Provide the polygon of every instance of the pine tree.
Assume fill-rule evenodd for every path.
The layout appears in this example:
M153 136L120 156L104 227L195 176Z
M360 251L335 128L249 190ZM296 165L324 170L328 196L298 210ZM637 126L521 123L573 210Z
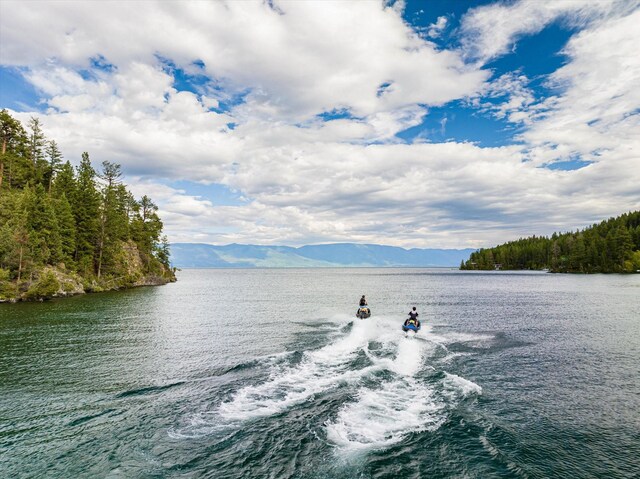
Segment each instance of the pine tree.
M74 197L76 188L76 183L73 168L68 160L60 168L53 183L52 195L57 198L65 196L69 199Z
M46 193L43 185L37 185L34 190L28 189L25 190L24 199L24 206L27 216L27 221L26 225L29 236L29 245L33 259L39 265L54 264L62 259L62 248L59 228L51 199Z
M140 250L145 255L147 269L149 268L153 255L156 250L156 246L159 240L163 225L157 213L158 208L149 197L145 195L141 199L139 206L140 209L137 217L132 224L132 233L134 241L137 243Z
M88 153L84 152L81 162L77 170L76 188L70 203L75 218L76 228L76 247L74 258L79 268L85 275L93 271L95 246L99 231L100 197L96 187L96 173L91 164Z
M615 272L636 272L636 252L640 250L640 212L630 212L615 218L611 218L584 230L560 234L554 233L550 238L534 236L530 238L521 239L491 248L478 250L470 255L470 259L464 263L464 269L490 269L494 257L496 263L502 263L502 269L531 269L548 268L554 272L583 272L587 273L600 272L608 273Z
M572 248L570 256L569 270L577 272L579 271L583 272L584 268L584 264L586 259L586 250L583 237L580 233L572 244Z
M32 116L28 124L30 132L28 139L28 151L35 180L37 182L42 183L46 169L47 162L45 158L44 150L46 143L46 139L39 119Z
M165 267L170 268L170 247L167 236L163 235L159 244L157 252L157 258Z
M0 297L9 299L20 293L16 283L9 284L14 278L18 282L40 276L43 267L64 265L67 270L78 272L86 279L96 280L92 275L103 276L99 287L128 284L131 265L125 261L132 249L125 254L124 245L133 238L147 272L166 273L163 263L168 267L169 247L166 237L159 241L163 225L157 214L157 207L146 195L139 203L121 182L120 165L104 161L101 176L97 176L87 153L83 153L80 164L75 172L69 161L62 164L62 155L55 141L46 142L39 119L33 117L29 122L29 133L4 110L0 110L0 246Z
M113 261L121 247L121 242L126 239L128 218L127 219L126 206L121 200L121 195L117 194L120 190L121 173L120 165L104 161L102 174L100 176L104 183L101 194L100 218L98 242L97 245L97 275L99 279L102 275L104 263L108 264Z
M75 221L71 206L64 192L61 197L56 199L54 203L56 217L59 228L61 240L61 248L62 260L68 269L73 263L73 258L76 248L75 240L76 238L76 232Z
M2 188L5 172L5 164L7 161L11 167L19 145L25 141L26 137L26 133L20 122L9 115L5 108L0 111L0 140L1 144L0 153L0 193Z
M51 194L51 190L54 177L57 171L59 166L62 162L63 155L58 148L57 143L53 140L48 142L46 149L46 153L48 160L49 164L49 168L47 174L46 174L48 182L48 193Z
M614 259L617 261L621 271L625 271L626 267L625 262L631 258L632 254L633 241L631 235L628 230L624 225L621 225L616 228L614 235L615 249Z

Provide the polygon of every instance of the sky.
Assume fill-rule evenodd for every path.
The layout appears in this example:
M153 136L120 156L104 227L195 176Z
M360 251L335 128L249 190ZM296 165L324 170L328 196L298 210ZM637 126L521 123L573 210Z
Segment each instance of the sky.
M121 164L127 185L137 196L148 195L158 204L170 242L233 243L291 245L346 242L429 248L482 248L528 236L575 230L640 207L640 1L591 0L449 1L113 1L0 1L0 105L24 123L33 115L41 119L47 137L56 140L66 159L76 166L86 150L97 168L104 160Z

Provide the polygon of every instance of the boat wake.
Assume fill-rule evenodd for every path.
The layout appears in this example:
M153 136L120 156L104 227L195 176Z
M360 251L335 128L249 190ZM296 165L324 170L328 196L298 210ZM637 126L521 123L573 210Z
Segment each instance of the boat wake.
M262 416L277 414L316 395L346 383L352 383L376 369L371 366L355 370L351 364L357 355L374 337L373 331L363 322L355 322L349 334L318 350L305 352L300 363L294 367L277 367L271 372L270 379L263 383L255 386L247 386L239 390L230 401L221 404L218 411L221 417L230 420L245 420Z
M213 411L193 418L189 426L180 431L172 430L169 435L178 438L198 436L254 419L282 414L298 405L313 404L314 399L333 390L345 388L349 391L340 402L341 406L333 407L322 427L327 440L340 452L358 451L384 448L398 442L411 433L437 429L446 419L449 410L465 397L481 393L481 388L469 380L437 369L446 341L439 337L437 341L430 340L430 328L425 325L417 337L407 337L394 318L375 317L364 321L353 321L348 328L336 324L336 337L323 348L303 352L300 360L294 364L281 360L282 356L273 362L268 379L259 383L241 387Z
M396 332L397 324L393 322L394 329L388 329L384 321L378 331L378 340L395 353L391 358L374 359L374 363L382 367L390 373L390 377L374 387L366 386L359 388L355 401L345 404L334 419L326 423L327 438L342 452L347 452L386 448L412 433L438 429L446 419L448 410L461 399L471 394L481 394L481 388L473 382L445 372L439 372L434 368L436 354L443 344L429 340L430 328L424 327L420 337L407 337L401 332Z

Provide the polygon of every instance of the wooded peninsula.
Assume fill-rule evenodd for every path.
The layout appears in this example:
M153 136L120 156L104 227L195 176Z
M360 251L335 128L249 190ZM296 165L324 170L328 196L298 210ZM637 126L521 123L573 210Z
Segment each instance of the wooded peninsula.
M157 213L158 208L146 194L138 201L123 183L120 165L105 160L99 173L92 165L88 153L83 153L79 166L74 169L69 161L64 162L56 141L45 138L39 119L31 117L26 128L3 108L0 113L0 301L40 300L55 297L148 285L164 284L176 279L169 263L169 246L166 236L162 236L163 224Z
M640 273L640 211L634 211L593 225L580 231L559 234L555 233L550 237L540 237L534 236L510 242L491 248L479 250L471 254L469 260L461 262L460 269L465 270L546 270L563 273Z

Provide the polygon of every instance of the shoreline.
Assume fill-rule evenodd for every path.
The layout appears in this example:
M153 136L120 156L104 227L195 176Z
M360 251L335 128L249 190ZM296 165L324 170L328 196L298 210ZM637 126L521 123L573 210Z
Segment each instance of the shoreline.
M60 298L65 298L87 294L112 291L117 291L147 286L160 286L177 281L175 270L165 270L158 274L151 273L144 275L138 274L112 278L85 278L76 273L72 273L55 267L47 266L35 274L33 279L24 280L19 283L12 281L0 281L0 304L13 304L21 302L40 302Z

